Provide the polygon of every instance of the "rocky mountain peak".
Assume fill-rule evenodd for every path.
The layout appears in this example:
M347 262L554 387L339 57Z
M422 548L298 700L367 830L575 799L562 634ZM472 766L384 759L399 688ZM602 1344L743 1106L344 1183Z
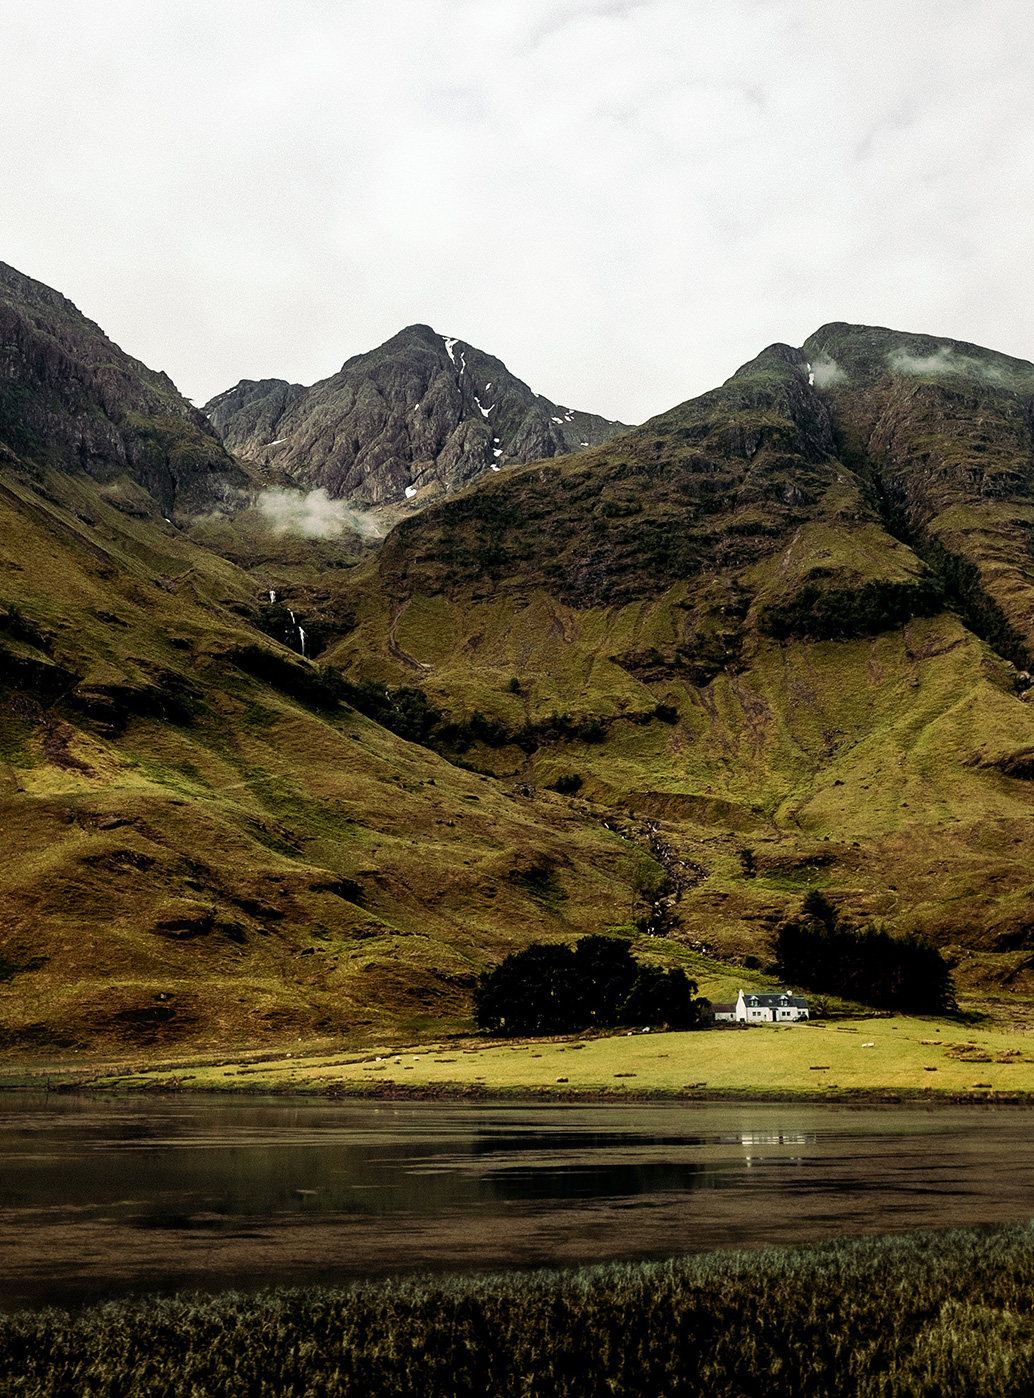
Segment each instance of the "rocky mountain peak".
M823 326L806 340L801 353L826 369L817 379L819 387L869 387L885 379L907 379L914 383L964 379L993 388L1006 388L1015 391L1034 391L1034 364L984 347L947 337L903 332L883 327L833 322Z
M422 504L508 465L565 455L602 443L625 428L624 424L562 406L536 394L498 359L461 340L421 323L406 327L375 350L349 358L337 373L307 389L278 380L244 381L211 401L205 409L228 447L244 458L293 478L302 489L323 488L330 496L363 505Z

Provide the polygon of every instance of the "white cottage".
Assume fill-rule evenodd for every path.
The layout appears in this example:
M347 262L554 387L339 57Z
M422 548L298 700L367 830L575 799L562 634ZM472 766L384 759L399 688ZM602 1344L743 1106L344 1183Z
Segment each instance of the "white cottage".
M746 994L741 988L736 1003L717 1004L713 1007L715 1020L745 1023L789 1023L809 1019L808 1002L803 998L786 992Z

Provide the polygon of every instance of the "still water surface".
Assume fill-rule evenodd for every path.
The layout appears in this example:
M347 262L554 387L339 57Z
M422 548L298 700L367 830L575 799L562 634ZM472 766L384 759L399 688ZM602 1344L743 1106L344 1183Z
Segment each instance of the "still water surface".
M281 1099L108 1099L0 1096L0 1307L77 1302L141 1291L344 1280L407 1271L455 1271L657 1257L720 1248L814 1241L835 1236L1021 1220L1034 1216L1034 1114L1019 1108L864 1108L764 1104L609 1104L289 1103Z

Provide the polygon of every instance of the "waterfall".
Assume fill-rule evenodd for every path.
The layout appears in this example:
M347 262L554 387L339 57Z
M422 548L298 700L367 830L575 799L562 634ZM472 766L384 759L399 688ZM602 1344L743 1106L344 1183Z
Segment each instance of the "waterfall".
M301 654L303 658L306 658L306 634L304 629L298 626L298 631L301 649Z
M270 604L275 604L276 600L276 592L270 589L268 593Z

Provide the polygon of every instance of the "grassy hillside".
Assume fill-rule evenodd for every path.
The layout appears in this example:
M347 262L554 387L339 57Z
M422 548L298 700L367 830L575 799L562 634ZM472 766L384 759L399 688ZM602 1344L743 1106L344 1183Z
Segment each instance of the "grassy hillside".
M165 525L128 517L107 503L89 479L51 472L35 478L9 470L0 494L0 828L12 856L0 868L0 1026L4 1044L43 1050L105 1043L252 1042L298 1032L372 1032L370 1026L412 1026L465 1012L472 977L483 963L532 936L593 931L624 906L648 856L552 794L527 795L458 768L354 712L320 671L262 633L262 599L250 577Z
M1029 1033L1013 1034L909 1016L834 1021L818 1019L789 1026L763 1025L712 1032L622 1032L614 1035L503 1041L453 1039L418 1042L389 1041L367 1051L344 1054L338 1049L296 1043L290 1056L257 1054L235 1060L165 1059L116 1065L96 1063L71 1079L103 1090L198 1090L230 1092L282 1091L331 1095L532 1095L614 1097L651 1095L800 1097L836 1100L877 1096L905 1100L962 1096L971 1101L1034 1096L1034 1054ZM701 989L735 998L737 980L749 992L756 980L749 971L727 979L704 970ZM33 1086L38 1076L9 1078L13 1084ZM60 1077L69 1070L52 1063L46 1075Z
M120 352L63 299L6 269L0 297L28 354L0 417L0 825L12 856L0 868L0 1037L13 1050L232 1045L343 1033L364 1038L466 1027L476 973L528 940L619 929L659 958L718 957L733 975L769 966L771 933L809 889L822 889L846 920L928 932L947 950L966 1002L1021 1021L1034 986L1034 916L1030 916L1034 721L1024 663L1034 632L1028 611L1032 367L968 347L854 327L829 326L802 350L773 345L720 388L596 449L502 472L398 525L383 544L273 532L256 511L228 512L238 471L167 382Z
M512 471L394 531L376 560L352 577L357 628L327 656L350 674L394 687L420 688L443 717L425 739L482 771L544 787L580 780L577 794L632 826L655 822L673 873L669 931L690 944L765 959L771 930L809 888L821 888L852 919L880 918L898 930L924 929L949 950L962 990L977 994L1031 989L1030 855L1034 729L1023 677L980 633L979 609L963 609L950 580L896 532L867 461L844 452L832 395L809 383L810 362L802 352L774 346L719 389L582 458Z

